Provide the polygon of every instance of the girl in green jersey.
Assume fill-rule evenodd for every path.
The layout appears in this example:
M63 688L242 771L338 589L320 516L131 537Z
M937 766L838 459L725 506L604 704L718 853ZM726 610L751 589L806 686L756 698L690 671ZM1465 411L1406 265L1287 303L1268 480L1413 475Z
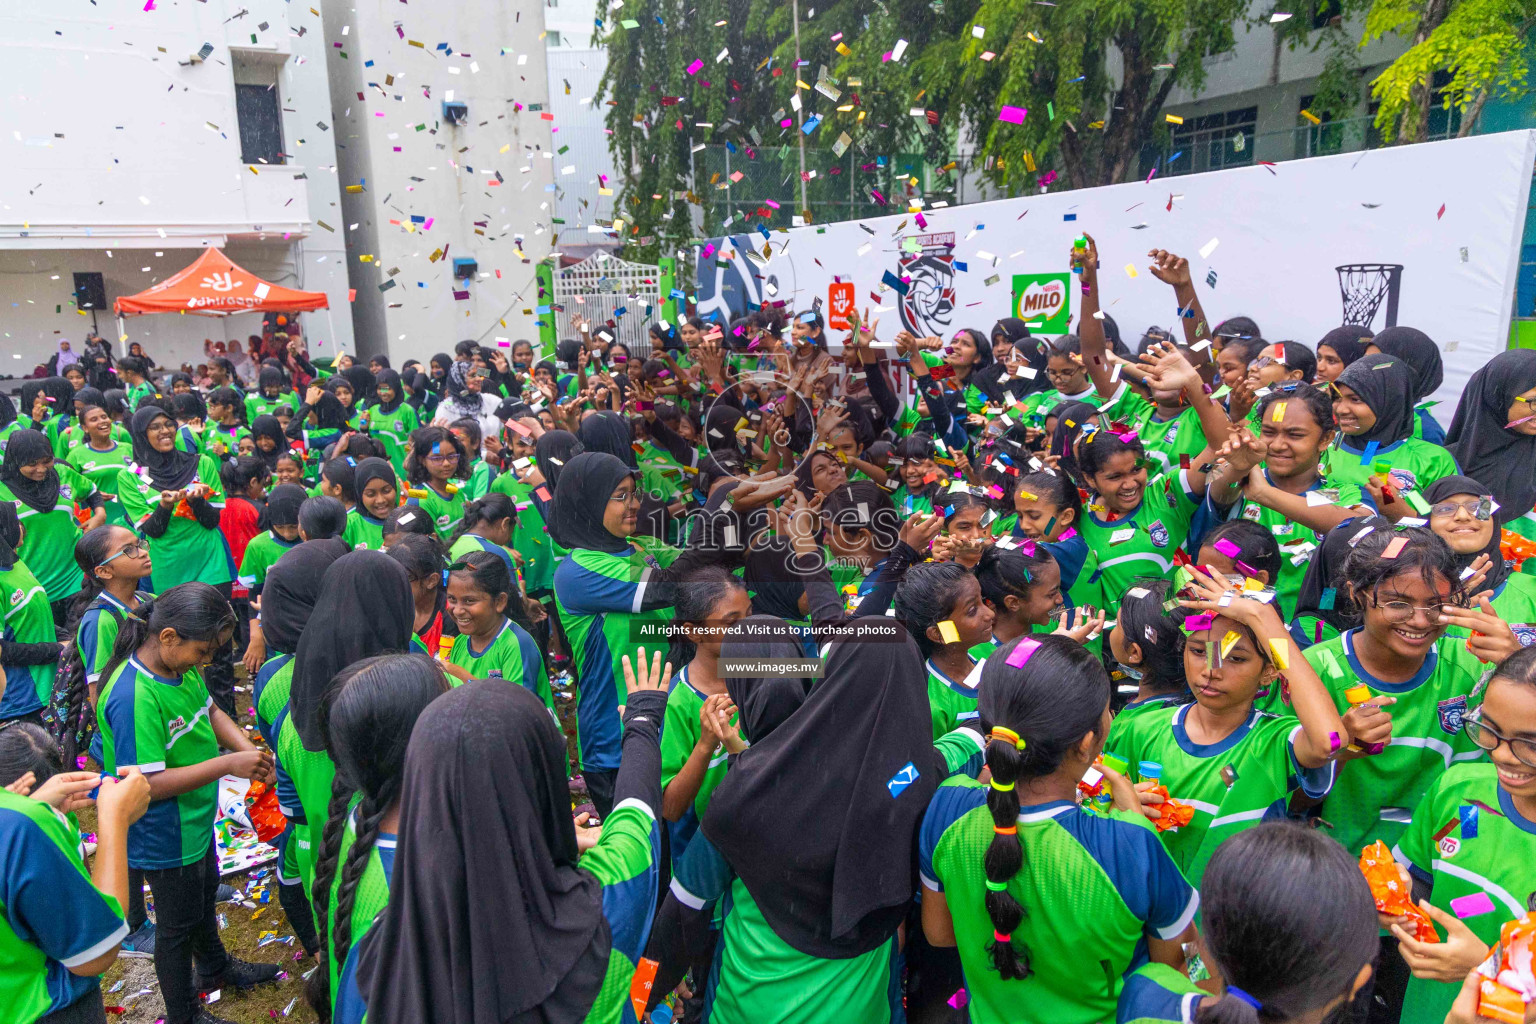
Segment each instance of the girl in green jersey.
M1117 732L1122 732L1137 714L1173 704L1187 703L1191 696L1185 679L1183 657L1185 638L1180 626L1184 618L1183 610L1166 611L1163 606L1172 589L1171 582L1160 578L1144 578L1135 581L1122 600L1118 618L1108 635L1108 648L1120 671L1135 688L1133 697L1119 709L1110 733L1107 749L1117 752Z
M476 678L498 678L528 689L541 699L557 721L542 652L525 624L521 595L506 560L488 551L476 551L463 555L450 566L445 611L459 629L456 638L442 638L442 668L460 684Z
M126 526L127 520L121 504L117 499L118 472L132 460L132 446L130 441L116 437L121 428L115 425L104 406L87 405L80 416L85 435L81 442L69 450L65 460L71 468L91 481L102 495L107 522Z
M400 818L400 795L407 745L416 721L428 705L449 688L440 669L420 655L379 655L349 666L324 697L326 746L338 768L322 836L312 895L319 927L322 968L312 973L304 995L319 1016L336 1024L359 1024L367 1011L356 985L357 945L387 904Z
M983 599L982 589L974 573L957 563L924 562L910 568L896 591L894 610L924 656L930 712L934 739L976 719L977 686L980 663L969 650L991 639L995 613Z
M1359 868L1345 851L1319 832L1288 823L1262 823L1227 841L1214 855L1204 878L1202 943L1209 967L1223 982L1218 995L1192 983L1185 974L1158 963L1147 964L1127 978L1116 1009L1116 1024L1254 1024L1259 1021L1307 1023L1340 1020L1372 978L1377 945L1374 901Z
M1485 688L1481 705L1463 718L1462 729L1491 759L1454 766L1430 788L1394 853L1419 903L1443 932L1444 942L1417 942L1403 919L1384 919L1399 942L1399 949L1413 974L1405 997L1402 1019L1406 1024L1440 1024L1456 997L1460 981L1485 958L1505 922L1523 916L1536 883L1536 648L1524 648L1500 664Z
M384 520L399 506L398 483L394 468L386 460L378 458L366 458L358 461L354 471L353 484L358 503L347 512L347 525L343 537L353 548L382 549Z
M1376 463L1384 462L1390 467L1393 486L1402 491L1422 490L1438 479L1459 472L1452 453L1436 444L1412 437L1415 419L1412 388L1413 374L1407 363L1400 358L1379 354L1364 356L1345 369L1334 383L1334 415L1342 436L1326 457L1323 470L1333 485L1353 484L1375 490ZM1381 497L1376 497L1378 509L1385 503Z
M923 933L934 946L958 946L973 1023L993 1024L1024 1019L1076 1024L1104 1021L1111 1013L1125 973L1148 960L1183 969L1183 942L1193 937L1199 899L1137 809L1136 795L1123 775L1103 768L1115 801L1111 811L1091 815L1077 804L1077 785L1102 751L1110 720L1110 681L1096 659L1064 636L1021 636L990 656L982 673L980 726L987 734L988 785L958 777L940 786L928 807L919 835Z
M430 520L440 539L446 541L456 523L462 518L464 502L468 499L455 479L462 480L469 461L467 453L461 440L450 430L438 425L416 429L410 436L410 451L405 464L407 479L407 503L419 507Z
M76 518L75 507L91 510L83 528L92 530L106 522L102 498L93 483L67 466L59 467L47 439L39 431L23 430L12 434L0 465L0 499L14 502L27 534L19 553L44 587L57 624L63 625L69 602L82 586L83 577L72 556L74 545L83 532L81 522Z
M1429 528L1444 540L1454 553L1464 574L1469 568L1475 574L1468 581L1469 590L1489 593L1490 604L1499 617L1517 627L1524 643L1536 641L1536 577L1509 571L1501 550L1500 533L1493 516L1494 500L1490 489L1466 476L1442 477L1422 493L1429 506ZM1449 635L1466 636L1466 630L1454 626L1447 631Z
M1047 550L1036 544L1021 545L1010 540L983 548L975 570L984 603L994 613L989 637L970 650L972 656L983 659L999 646L1040 627L1054 628L1053 617L1060 613L1063 606L1061 569Z

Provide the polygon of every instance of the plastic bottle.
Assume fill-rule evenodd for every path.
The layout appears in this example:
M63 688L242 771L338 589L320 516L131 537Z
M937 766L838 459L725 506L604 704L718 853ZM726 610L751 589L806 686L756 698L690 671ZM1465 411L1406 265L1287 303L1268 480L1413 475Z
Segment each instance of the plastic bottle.
M1345 692L1345 698L1353 709L1369 703L1373 696L1370 688L1363 683L1349 688ZM1374 743L1363 746L1352 742L1347 749L1354 752L1363 752L1367 754L1373 754L1380 753L1384 748L1384 744Z

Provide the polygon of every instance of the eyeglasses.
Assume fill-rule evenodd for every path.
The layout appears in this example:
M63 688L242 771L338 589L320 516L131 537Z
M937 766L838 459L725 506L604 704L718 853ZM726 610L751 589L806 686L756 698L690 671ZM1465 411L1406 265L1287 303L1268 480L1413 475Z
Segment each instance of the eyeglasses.
M458 463L460 456L456 453L438 454L434 453L426 456L426 461L441 464L449 464Z
M1466 502L1458 502L1450 501L1434 504L1431 509L1431 518L1446 519L1455 518L1459 511L1464 511L1471 517L1485 521L1491 518L1492 511L1490 499L1486 497Z
M1065 370L1054 370L1046 369L1045 373L1047 377L1053 380L1068 380L1082 372L1082 367L1075 367Z
M641 503L642 497L640 492L636 489L625 492L615 492L609 499L610 502L625 504L633 503L637 505Z
M97 564L96 569L106 566L119 557L125 557L136 558L142 556L147 549L141 541L133 541L123 547L120 551Z
M1387 622L1394 623L1407 622L1415 617L1415 613L1422 612L1427 616L1432 624L1437 624L1445 606L1441 604L1422 606L1400 601L1381 602L1376 600L1376 607L1380 609Z
M1480 712L1475 712L1463 718L1462 731L1480 748L1491 753L1502 743L1508 744L1512 753L1517 760L1530 767L1536 768L1536 740L1507 737L1497 732L1482 721Z

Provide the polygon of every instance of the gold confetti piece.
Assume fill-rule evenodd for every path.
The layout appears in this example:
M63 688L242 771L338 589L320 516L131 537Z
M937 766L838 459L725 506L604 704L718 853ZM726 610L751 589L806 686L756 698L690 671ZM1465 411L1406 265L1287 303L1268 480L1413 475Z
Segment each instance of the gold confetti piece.
M1289 646L1287 641L1276 638L1270 638L1268 642L1274 662L1278 669L1283 672L1288 670L1288 650Z
M370 254L363 254L359 256L360 262L369 263L373 261L374 257Z
M839 42L836 47L836 51L843 56L847 56L851 55L851 50L845 43Z
M1129 278L1134 279L1138 277L1138 272L1134 264L1129 263L1125 265L1125 270Z
M1173 114L1165 114L1165 119L1167 123L1178 125L1182 125L1185 119L1181 116Z
M1277 423L1281 422L1284 418L1287 406L1287 401L1279 401L1274 406L1271 421Z
M1224 659L1241 639L1241 635L1235 631L1229 630L1222 639L1221 644L1221 654Z
M951 620L943 620L936 624L945 643L950 644L959 642L960 638L957 628Z
M1308 110L1304 109L1300 111L1300 115L1313 125L1319 125L1322 123L1322 119Z

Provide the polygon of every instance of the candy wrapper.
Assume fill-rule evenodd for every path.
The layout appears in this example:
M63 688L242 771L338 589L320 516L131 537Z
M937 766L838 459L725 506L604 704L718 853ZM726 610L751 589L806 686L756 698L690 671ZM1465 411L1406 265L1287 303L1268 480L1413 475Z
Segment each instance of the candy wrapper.
M213 828L221 876L244 872L277 858L277 848L259 839L258 830L263 822L269 829L273 823L264 808L258 809L248 804L247 798L260 784L230 776L219 779L217 793L218 809ZM272 802L275 813L275 795L269 792Z
M1378 911L1385 914L1406 917L1413 928L1416 941L1430 943L1440 942L1439 937L1431 921L1413 901L1409 885L1405 884L1389 849L1384 842L1379 841L1363 849L1359 861L1360 867L1370 887Z
M1498 944L1494 947L1488 960L1477 969L1483 976L1479 986L1478 1016L1507 1024L1524 1024L1527 1006L1536 1000L1536 964L1532 961L1536 953L1536 914L1529 913L1518 920L1504 924Z
M1503 558L1507 561L1513 561L1517 567L1526 559L1536 555L1536 541L1532 541L1509 529L1502 529L1500 536L1500 545Z
M260 843L272 843L286 829L287 819L279 808L276 791L263 783L253 781L246 796L247 814Z
M1159 812L1159 816L1154 823L1158 832L1178 829L1191 823L1193 818L1194 808L1179 802L1171 797L1166 787L1160 785L1149 791L1163 797L1165 802L1153 808Z

